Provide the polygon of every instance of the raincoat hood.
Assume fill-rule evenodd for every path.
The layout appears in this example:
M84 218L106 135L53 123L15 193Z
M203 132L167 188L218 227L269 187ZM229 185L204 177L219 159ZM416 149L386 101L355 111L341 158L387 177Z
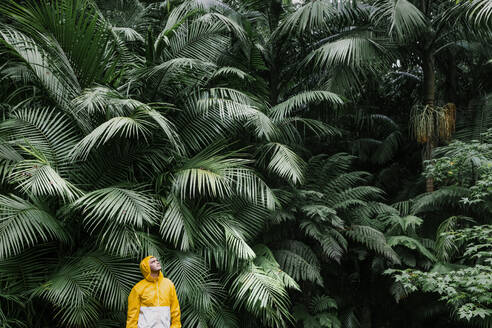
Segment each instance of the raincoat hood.
M163 277L162 271L159 272L159 276L158 278L154 278L150 275L151 273L150 265L149 263L150 259L154 257L155 256L146 256L140 263L140 270L142 274L147 281L153 282Z

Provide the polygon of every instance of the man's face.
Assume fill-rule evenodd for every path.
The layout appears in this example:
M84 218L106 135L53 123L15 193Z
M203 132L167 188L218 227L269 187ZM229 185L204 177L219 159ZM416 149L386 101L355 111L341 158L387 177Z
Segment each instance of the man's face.
M153 270L153 272L161 270L161 265L157 258L153 257L149 260L149 265L152 272Z

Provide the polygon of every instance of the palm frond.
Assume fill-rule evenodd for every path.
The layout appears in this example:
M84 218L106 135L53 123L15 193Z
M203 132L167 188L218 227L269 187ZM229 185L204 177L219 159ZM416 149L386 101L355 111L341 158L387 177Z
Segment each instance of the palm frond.
M259 162L266 166L268 170L286 179L294 184L301 183L304 179L305 162L287 146L283 144L271 142L264 145L258 150L261 151Z
M72 65L81 85L88 86L94 81L102 81L105 66L112 58L106 54L106 45L109 35L109 28L92 1L82 0L73 1L69 0L56 0L49 4L44 2L29 1L23 5L18 4L13 1L6 1L1 10L8 16L16 22L21 29L32 35L36 35L38 40L43 40L44 35L51 35L66 55Z
M41 198L46 196L53 197L57 197L61 198L63 202L71 202L82 195L82 191L75 187L72 183L61 177L59 173L52 167L49 164L45 159L41 158L40 160L25 160L18 163L15 167L10 178L13 183L25 193L32 196Z
M138 41L143 42L145 41L143 36L142 35L132 28L128 27L112 27L112 31L116 33L120 36L127 42L133 42Z
M374 11L373 18L376 24L381 24L381 21L388 22L389 28L388 33L396 39L402 41L414 40L423 33L426 27L426 22L424 14L408 0L380 0L375 5L378 9Z
M353 70L368 69L375 66L386 58L388 54L384 47L374 39L362 36L350 36L330 42L328 42L312 52L306 59L306 62L312 63L317 67L325 69L331 69L338 66Z
M145 113L157 123L160 128L160 132L161 130L167 138L169 142L174 148L178 153L184 153L184 146L178 133L176 127L173 122L172 122L158 111L157 109L151 108L147 106L143 106L142 111ZM159 108L163 105L160 103Z
M43 283L52 271L58 264L58 262L54 255L59 242L53 241L45 243L40 243L27 248L17 255L11 256L4 258L0 262L0 280L4 285L4 291L8 292L12 291L20 297L23 297L30 294L32 290L36 288ZM17 279L20 274L23 278L22 283L17 282Z
M288 295L283 285L276 279L270 276L258 266L251 264L251 265L233 277L231 288L230 292L235 299L234 307L242 306L251 313L260 318L264 323L268 325L285 324L290 316Z
M224 225L225 233L225 237L226 243L230 251L235 254L238 259L245 260L251 260L255 258L255 253L253 250L248 244L245 239L244 233L240 226L236 225L236 226L230 224Z
M91 272L80 266L73 260L64 266L42 285L35 290L34 295L38 296L50 303L54 305L56 310L55 316L65 325L72 327L79 327L90 326L100 318L100 306L97 301L92 295L92 288L94 280L94 276Z
M306 91L295 95L275 106L270 109L270 113L274 120L280 120L287 117L291 115L294 110L305 109L309 104L314 103L326 102L334 106L338 106L343 105L344 101L341 97L334 93L327 91L320 90L318 91Z
M210 324L212 328L220 328L224 327L233 328L239 328L239 321L236 315L231 311L226 311L222 310L220 311L216 311L212 317L210 319Z
M145 119L145 114L139 110L132 115L127 117L115 117L110 119L96 128L79 142L75 146L71 151L70 155L73 160L80 158L84 160L87 158L92 149L99 147L115 137L134 138L138 140L140 138L147 139L151 132L149 128L153 125Z
M253 262L253 264L257 265L263 269L269 276L279 281L283 287L287 289L300 290L298 283L290 276L285 272L280 269L280 266L276 260L274 255L271 249L267 246L263 244L259 244L254 247L254 252L256 253L256 257Z
M76 98L72 102L76 114L80 115L83 113L89 117L98 113L106 115L119 116L127 115L131 113L143 104L139 101L124 97L117 91L104 86L94 86L96 87L87 88Z
M39 151L46 160L56 168L66 172L65 167L68 162L68 156L70 152L75 145L79 138L78 134L73 122L65 115L55 109L43 108L22 108L13 112L10 116L8 120L3 121L0 125L0 133L4 134L6 139L12 143L20 147L29 148L33 147Z
M271 119L258 108L250 97L243 93L233 89L225 88L212 88L201 93L196 102L197 109L206 116L211 116L217 113L221 121L228 120L240 123L245 122L247 126L253 126L258 137L266 137L268 140L273 135L275 127Z
M70 100L74 98L80 93L81 87L73 69L70 65L68 59L60 48L59 44L45 36L41 37L47 48L42 47L31 37L19 31L7 26L2 25L0 29L0 42L8 48L12 54L22 60L36 76L40 83L46 90L52 99L68 113L70 110ZM50 49L49 53L45 48Z
M146 225L152 225L158 222L159 212L158 204L154 198L145 192L142 188L128 189L121 187L110 187L93 191L76 200L71 206L75 209L81 209L83 216L83 222L90 230L94 231L111 223L116 223L122 225L129 225L135 227L142 227Z
M209 273L205 263L204 259L196 254L189 252L172 252L166 256L166 260L163 262L164 272L173 282L175 284L179 300L192 303L194 302L193 297L195 296L199 298L200 288L205 285L209 278Z
M58 220L45 210L30 202L14 195L8 196L0 195L0 258L4 259L18 254L23 250L39 243L54 240L58 240L64 243L68 243L70 239L68 235Z
M277 31L275 31L274 36L278 35L289 34L294 32L297 34L302 34L306 31L326 30L328 27L329 22L335 18L339 13L334 5L327 1L316 1L314 2L308 2L298 9L292 12L280 25Z
M176 58L172 58L160 64L143 69L137 77L145 81L150 82L155 93L160 92L165 95L170 96L175 96L176 92L182 92L179 87L183 88L183 86L196 86L204 76L211 76L213 71L216 67L215 64L207 60L183 57L178 57Z
M469 1L461 1L455 6L446 11L442 18L443 21L450 20L459 22L463 22L466 27L473 28L472 33L486 40L491 30L492 14L492 6L488 0L471 0Z
M196 229L193 215L184 202L180 200L174 195L170 194L167 200L167 208L161 221L160 232L163 238L168 241L172 242L175 247L182 251L189 251L194 245L194 236Z
M80 266L91 272L93 276L92 287L93 295L97 297L107 308L120 311L125 309L127 298L132 286L141 279L140 273L134 264L129 264L126 259L117 258L98 253L91 253L83 256L78 264Z
M162 240L157 236L143 231L139 231L129 224L121 224L117 222L111 222L106 224L106 228L92 232L92 235L95 239L95 243L100 250L104 250L106 254L118 257L134 257L143 258L153 253L157 258L161 256L165 253L161 246Z
M169 40L168 54L164 57L171 58L191 58L212 63L217 62L222 55L224 50L230 45L230 38L223 33L229 26L225 26L223 22L212 16L206 14L200 18L195 20L190 23L186 22L181 25L175 30L173 35Z
M246 165L249 161L247 160L219 154L222 147L213 146L206 149L187 161L182 167L177 170L174 177L173 190L180 194L182 199L199 195L208 195L223 198L235 194L241 195L256 203L260 203L265 205L271 209L274 205L274 195L265 183L250 169Z

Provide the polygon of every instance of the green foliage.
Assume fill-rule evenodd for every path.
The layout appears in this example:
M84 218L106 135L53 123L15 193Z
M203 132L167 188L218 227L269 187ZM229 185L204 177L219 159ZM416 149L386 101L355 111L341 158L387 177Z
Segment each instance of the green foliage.
M407 291L412 292L419 290L426 292L434 292L440 294L440 300L444 301L450 305L458 318L469 320L475 318L488 319L492 314L492 296L490 292L492 285L492 272L491 268L492 260L492 227L488 225L484 225L442 233L451 243L463 245L463 252L460 262L468 265L462 268L456 269L444 266L435 268L432 273L412 270L387 270L386 274L394 274L395 281L400 282Z
M456 141L436 150L424 173L438 188L435 192L422 194L419 148L408 138L408 114L430 82L424 59L430 54L435 76L435 109L454 95L463 136L476 135L489 127L487 96L492 91L488 76L491 8L487 0L459 1L367 1L181 0L177 1L95 0L3 1L0 8L0 142L0 327L116 327L124 324L127 294L141 277L136 264L149 253L162 259L164 274L175 283L181 305L183 327L411 327L399 319L411 311L416 325L453 328L449 314L430 296L417 296L416 307L409 293L414 289L436 291L457 315L485 326L490 321L490 226L490 163L489 134L482 135L479 142ZM380 274L389 268L400 270L397 284ZM475 115L465 109L468 104L481 103Z
M296 304L293 309L296 321L303 323L303 328L315 328L319 327L328 328L338 328L342 327L341 323L338 318L336 311L338 307L335 300L325 295L314 297L308 307L302 304Z
M491 186L492 172L492 154L490 148L490 132L483 134L484 142L474 141L468 143L461 141L455 141L440 150L440 157L430 162L425 171L425 175L434 179L440 186L457 186L469 188L471 192L469 196L463 197L462 201L466 204L475 204L488 199L492 190Z

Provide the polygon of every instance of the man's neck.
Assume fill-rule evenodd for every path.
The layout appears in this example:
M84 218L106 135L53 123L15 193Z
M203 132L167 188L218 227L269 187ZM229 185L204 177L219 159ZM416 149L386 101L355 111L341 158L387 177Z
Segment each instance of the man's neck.
M160 271L151 271L150 276L155 279L158 278L159 274Z

